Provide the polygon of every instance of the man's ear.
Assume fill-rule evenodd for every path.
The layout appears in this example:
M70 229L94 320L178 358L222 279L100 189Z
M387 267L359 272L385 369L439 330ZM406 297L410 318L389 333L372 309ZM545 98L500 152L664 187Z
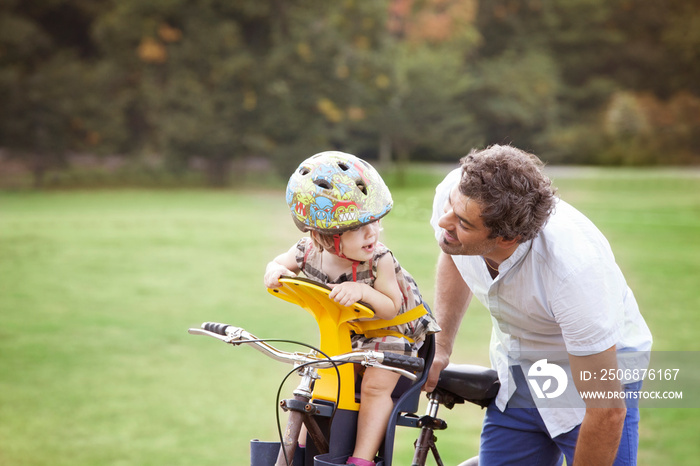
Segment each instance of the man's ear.
M497 240L497 244L500 248L505 249L510 249L516 247L520 242L520 236L518 236L512 239L506 239L502 237L498 237Z

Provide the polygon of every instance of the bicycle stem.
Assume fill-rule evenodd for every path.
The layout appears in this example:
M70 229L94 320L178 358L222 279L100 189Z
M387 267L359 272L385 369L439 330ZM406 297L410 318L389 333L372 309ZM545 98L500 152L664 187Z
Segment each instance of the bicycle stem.
M319 378L317 370L311 366L304 366L299 369L301 380L297 388L293 391L293 395L297 395L305 398L310 401L312 394L313 390L312 388L314 380Z

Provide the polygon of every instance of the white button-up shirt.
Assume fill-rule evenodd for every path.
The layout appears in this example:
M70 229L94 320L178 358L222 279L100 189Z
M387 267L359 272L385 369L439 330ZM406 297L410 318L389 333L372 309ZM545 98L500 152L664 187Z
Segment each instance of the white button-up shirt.
M529 354L573 354L581 356L599 353L616 344L618 352L650 351L652 341L651 334L639 310L634 296L617 265L608 241L589 219L564 201L558 200L554 212L541 232L535 239L520 244L514 253L499 266L499 275L493 280L482 256L451 256L462 277L475 296L490 312L493 324L490 348L491 363L498 373L502 386L496 400L497 407L502 410L515 389L508 367L520 363L525 374L533 362ZM582 421L585 410L582 403L576 408L540 408L540 413L552 437L571 430ZM455 169L436 189L431 224L439 241L442 230L437 224L452 188L459 182L461 169ZM555 362L569 372L567 357Z

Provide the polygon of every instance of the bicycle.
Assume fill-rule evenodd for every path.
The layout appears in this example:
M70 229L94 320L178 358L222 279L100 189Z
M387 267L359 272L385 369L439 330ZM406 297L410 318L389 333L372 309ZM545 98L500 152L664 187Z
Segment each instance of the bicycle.
M450 409L456 404L471 402L484 407L494 398L500 385L496 372L482 366L450 364L442 373L436 389L428 395L428 405L425 416L417 416L421 389L426 380L434 352L434 337L429 335L417 357L370 351L351 351L350 332L360 330L364 322L376 322L372 309L361 302L349 307L343 306L328 298L330 287L302 278L281 278L283 286L269 290L273 295L303 307L314 316L319 326L321 339L320 348L287 340L261 339L241 328L226 324L206 322L199 328L190 328L188 333L209 336L234 346L249 344L262 353L278 361L292 364L295 368L287 374L279 388L294 371L301 379L291 398L280 401L280 408L289 413L285 429L281 430L278 413L279 441L267 442L256 440L250 442L251 466L327 466L344 464L354 447L357 418L360 403L354 366L377 367L403 375L394 392L395 403L378 457L377 466L392 466L395 429L399 426L419 428L420 432L414 446L413 466L425 466L429 451L439 466L443 465L436 444L434 431L447 429L447 424L437 417L440 404ZM299 343L311 350L306 353L283 351L271 345L271 341ZM297 441L303 424L307 427L308 435L305 448L297 448Z

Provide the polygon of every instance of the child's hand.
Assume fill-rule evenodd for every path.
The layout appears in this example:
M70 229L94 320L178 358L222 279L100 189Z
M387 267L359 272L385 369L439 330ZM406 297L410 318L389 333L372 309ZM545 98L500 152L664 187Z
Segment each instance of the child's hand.
M367 286L360 283L352 282L345 282L340 284L329 284L332 290L328 297L345 306L350 306L363 299L363 286Z
M296 274L282 265L274 261L273 261L268 264L264 277L264 283L267 288L273 288L278 287L282 285L279 281L280 277L286 276L295 278Z

